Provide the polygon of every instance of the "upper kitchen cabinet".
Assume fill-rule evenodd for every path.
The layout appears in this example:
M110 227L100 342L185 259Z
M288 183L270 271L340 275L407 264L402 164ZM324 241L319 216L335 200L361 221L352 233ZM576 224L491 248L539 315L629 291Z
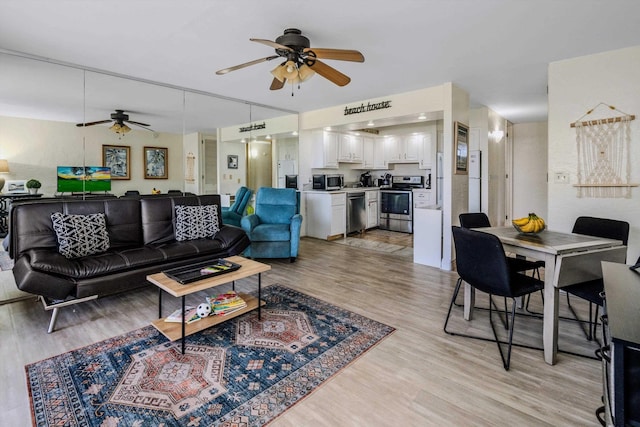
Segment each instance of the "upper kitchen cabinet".
M435 137L435 126L431 126L426 132L421 132L400 136L388 136L384 138L384 150L387 163L418 163L419 169L430 169L432 165Z
M339 136L339 149L338 160L339 162L358 163L363 163L363 138L360 136L340 133Z
M422 156L423 148L423 140L420 135L407 135L405 136L389 136L385 137L385 152L386 158L389 163L417 163Z
M363 136L363 167L366 169L386 169L388 168L385 156L385 142L383 138L368 136Z
M311 168L323 168L338 169L339 140L339 134L334 132L319 130L314 130L312 134L312 153Z

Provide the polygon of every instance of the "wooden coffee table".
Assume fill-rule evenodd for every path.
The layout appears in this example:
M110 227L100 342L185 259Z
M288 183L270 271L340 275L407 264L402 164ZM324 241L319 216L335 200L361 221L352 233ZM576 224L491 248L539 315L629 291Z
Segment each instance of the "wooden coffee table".
M271 269L270 265L265 264L238 256L232 256L224 259L242 265L238 270L212 277L208 277L188 284L182 284L162 273L158 273L147 276L147 280L159 288L159 319L151 323L172 342L180 338L182 342L182 354L185 350L185 337L255 309L258 308L258 317L261 317L261 306L266 304L261 299L261 273ZM247 304L245 308L226 315L213 315L189 324L182 322L166 322L162 315L162 295L163 291L175 297L181 297L183 317L185 312L185 299L187 295L217 287L224 284L231 283L235 291L235 281L252 276L258 274L258 298L239 292L239 296L245 300Z

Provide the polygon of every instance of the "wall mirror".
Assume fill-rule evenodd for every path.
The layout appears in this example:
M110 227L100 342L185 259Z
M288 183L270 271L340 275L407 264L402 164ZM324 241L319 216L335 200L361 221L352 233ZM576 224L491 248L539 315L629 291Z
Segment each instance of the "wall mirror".
M280 169L297 173L297 114L215 95L61 64L12 52L0 51L0 93L0 159L7 159L11 169L6 179L39 179L42 183L41 192L48 196L58 195L56 166L103 166L103 147L127 147L128 158L117 160L127 162L132 166L129 179L112 180L111 192L117 196L134 189L146 194L157 188L164 192L174 189L199 193L234 193L240 185L259 186L283 186L278 159L289 161ZM144 179L143 151L145 146L168 148L167 179ZM126 124L128 129L118 132L113 127L117 120L111 120L111 114L117 114L120 109L130 121L149 125ZM228 154L238 156L237 169L229 173L226 161ZM76 127L78 123L90 123L106 121L92 126ZM247 154L260 152L256 156L250 161ZM260 129L259 123L267 123Z

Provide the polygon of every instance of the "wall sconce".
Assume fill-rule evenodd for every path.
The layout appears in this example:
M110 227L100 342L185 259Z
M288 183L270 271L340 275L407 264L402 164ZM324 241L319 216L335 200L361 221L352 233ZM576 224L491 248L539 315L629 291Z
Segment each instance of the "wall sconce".
M496 130L489 132L489 137L495 141L493 142L498 142L502 139L504 135L504 131L500 130Z
M10 172L8 162L6 159L0 159L0 174L4 174ZM5 178L0 175L0 193L1 193L5 183Z

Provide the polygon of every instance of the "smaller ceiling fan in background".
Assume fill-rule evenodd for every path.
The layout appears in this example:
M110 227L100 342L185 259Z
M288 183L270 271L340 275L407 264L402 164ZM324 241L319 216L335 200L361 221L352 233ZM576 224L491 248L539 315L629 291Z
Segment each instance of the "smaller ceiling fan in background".
M132 124L153 132L153 129L147 128L151 125L135 121L129 120L129 115L124 112L126 111L116 109L115 113L111 113L110 119L84 123L79 123L75 125L78 127L84 127L108 123L113 121L113 125L109 129L122 136L130 131L131 129L127 124Z
M364 62L364 56L358 50L353 50L322 48L311 48L309 39L301 34L299 29L290 28L285 30L283 35L279 36L275 42L269 40L250 38L250 41L261 43L274 48L276 55L269 56L217 71L216 74L221 75L253 65L279 58L286 60L271 71L274 78L269 89L274 90L280 89L287 83L295 84L305 81L316 73L339 86L345 86L351 81L349 77L332 67L319 60L324 59L357 62Z

